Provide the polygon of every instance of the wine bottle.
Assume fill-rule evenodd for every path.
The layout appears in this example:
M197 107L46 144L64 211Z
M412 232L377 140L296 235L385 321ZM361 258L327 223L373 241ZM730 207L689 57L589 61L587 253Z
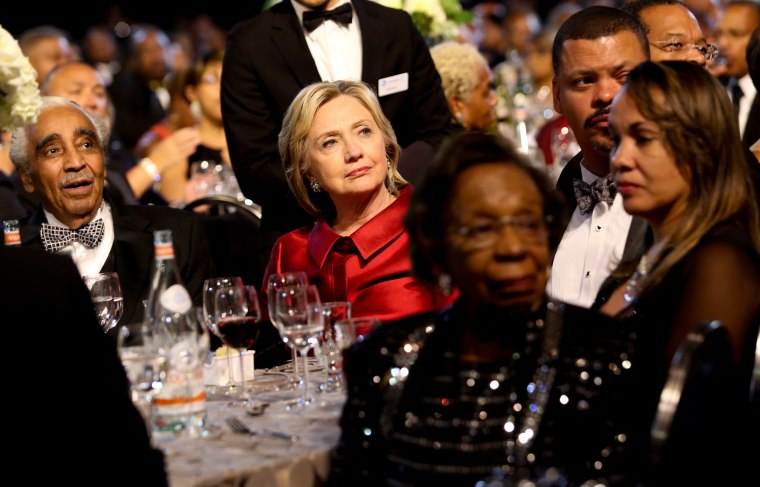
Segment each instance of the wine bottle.
M145 319L151 326L161 360L161 390L152 397L152 419L153 431L179 433L187 430L192 435L201 433L206 421L206 408L202 364L208 349L207 335L201 333L202 327L192 306L191 298L181 279L175 258L171 230L154 231L154 266L145 314Z

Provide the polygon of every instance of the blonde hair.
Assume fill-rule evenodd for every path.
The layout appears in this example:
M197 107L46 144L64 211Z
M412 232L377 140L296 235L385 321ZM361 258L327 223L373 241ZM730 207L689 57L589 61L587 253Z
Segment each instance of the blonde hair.
M383 136L386 154L390 164L384 185L392 195L397 196L401 187L405 186L407 182L398 171L398 161L400 150L395 134L390 122L384 114L377 98L371 87L364 82L343 80L331 82L320 82L312 84L302 89L288 108L283 119L283 125L278 137L278 146L288 185L302 208L315 217L322 215L330 222L335 216L335 208L330 196L323 192L315 193L309 190L308 176L310 168L308 144L308 134L317 112L325 104L342 95L352 97L368 110Z
M480 82L479 77L481 68L488 65L486 60L474 46L470 44L459 43L454 41L446 41L431 47L430 52L436 68L441 78L445 95L447 99L453 96L457 97L467 102L471 94Z

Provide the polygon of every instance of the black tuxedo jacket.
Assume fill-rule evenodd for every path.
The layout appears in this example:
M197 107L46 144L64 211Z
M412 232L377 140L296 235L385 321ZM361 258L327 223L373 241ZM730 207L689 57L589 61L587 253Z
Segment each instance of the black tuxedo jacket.
M277 236L313 221L291 195L286 182L277 147L277 139L285 112L294 98L302 88L321 79L306 42L301 23L289 1L285 0L255 17L236 25L228 35L222 75L222 101L223 117L232 164L244 194L263 206L262 231L262 245L270 248ZM401 148L422 140L435 148L451 130L450 115L440 79L425 42L406 12L385 7L368 0L351 0L360 24L363 53L362 79L376 88L380 79L403 73L409 74L409 90L378 98L385 114L391 121ZM405 161L399 166L402 174L415 173L404 169L405 164L425 164L424 155L413 161ZM432 149L422 153L432 155Z
M3 456L8 465L21 465L34 457L54 460L54 465L43 465L24 474L35 485L62 484L70 485L167 486L162 453L151 447L145 424L133 405L128 392L128 380L113 344L102 331L97 320L86 288L70 259L27 248L4 248L0 246L0 265L3 275L0 285L0 304L5 344L2 359L6 370L15 369L13 373L5 374L4 385L7 389L4 408L10 419L4 426L4 441L11 446Z
M118 272L124 298L124 313L119 324L141 321L144 315L143 300L148 298L154 251L153 232L157 230L170 229L172 233L175 255L181 278L196 305L201 305L203 281L212 276L213 266L206 234L203 225L192 212L157 206L127 206L111 205L114 227L115 240L103 271L113 271ZM39 233L41 224L46 221L44 212L40 209L27 220L22 222L20 232L23 247L43 249Z
M638 217L634 216L631 222L621 262L625 262L634 259L638 259L645 251L649 243L649 226L646 220ZM575 210L577 203L573 188L573 179L582 179L582 176L580 164L583 158L582 153L579 153L566 164L561 173L557 183L557 188L564 196L567 202L568 214L571 215Z

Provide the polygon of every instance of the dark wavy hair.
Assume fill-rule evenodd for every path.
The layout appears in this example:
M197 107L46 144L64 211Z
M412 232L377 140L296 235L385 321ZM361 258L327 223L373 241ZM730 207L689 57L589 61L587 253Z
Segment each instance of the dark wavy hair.
M562 195L552 186L544 172L534 166L514 148L512 144L501 136L473 131L463 131L451 136L444 141L431 164L427 167L422 179L413 191L409 208L405 217L405 225L409 235L409 248L413 274L422 281L436 286L438 277L436 269L446 269L444 254L445 231L448 225L445 219L448 212L450 199L460 174L468 168L479 164L508 165L521 169L533 180L542 197L544 215L549 233L549 246L552 253L556 250L565 228L567 213Z

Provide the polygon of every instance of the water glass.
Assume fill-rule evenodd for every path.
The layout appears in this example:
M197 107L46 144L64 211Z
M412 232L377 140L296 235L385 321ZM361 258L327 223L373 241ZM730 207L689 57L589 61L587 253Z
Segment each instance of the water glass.
M374 329L379 326L381 322L377 318L363 317L337 321L334 325L334 340L342 352L354 343L359 342L369 333Z
M347 301L334 301L322 303L322 308L325 324L320 343L320 353L326 369L328 377L326 381L319 385L319 389L324 392L335 392L344 390L342 375L342 350L336 342L334 324L339 321L351 319L351 302Z
M111 329L116 326L122 315L124 310L123 297L118 274L115 272L109 272L83 276L83 279L90 292L91 298L98 318L101 324L103 331L107 332Z
M161 389L160 364L159 355L150 328L146 322L128 323L121 327L117 336L117 349L119 357L125 369L130 385L130 393L133 402L143 417L148 427L148 431L151 431L151 410L152 396L156 391Z

